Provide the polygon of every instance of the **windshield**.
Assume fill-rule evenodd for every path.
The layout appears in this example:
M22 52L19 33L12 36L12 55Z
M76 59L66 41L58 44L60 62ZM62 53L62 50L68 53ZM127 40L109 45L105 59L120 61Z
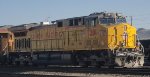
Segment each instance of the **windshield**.
M115 18L117 19L113 18L100 18L99 20L101 24L109 24L122 23L126 23L126 18Z
M115 23L115 19L113 18L100 18L100 23L102 24L106 24Z
M116 23L126 23L126 19L124 18L117 18L116 21Z

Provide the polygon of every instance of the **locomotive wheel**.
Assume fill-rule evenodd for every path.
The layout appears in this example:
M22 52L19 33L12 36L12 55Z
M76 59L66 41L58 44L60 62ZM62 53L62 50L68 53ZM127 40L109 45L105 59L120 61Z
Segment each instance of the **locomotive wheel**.
M1 62L2 67L3 66L7 64L5 62Z
M97 68L101 68L102 64L101 62L95 61L91 61L91 66L93 66Z
M44 64L44 67L47 68L48 66L48 64Z
M38 64L34 63L32 63L33 68L34 67L38 67Z
M29 64L29 62L27 61L25 61L23 62L24 66L28 66Z
M8 64L9 65L13 65L13 61L9 61Z
M111 65L107 67L110 69L114 69L114 65Z
M89 66L89 62L85 61L81 62L79 62L79 66L83 67L84 68L88 67Z
M101 68L103 66L100 64L98 64L94 67Z
M15 61L15 65L20 66L20 61Z

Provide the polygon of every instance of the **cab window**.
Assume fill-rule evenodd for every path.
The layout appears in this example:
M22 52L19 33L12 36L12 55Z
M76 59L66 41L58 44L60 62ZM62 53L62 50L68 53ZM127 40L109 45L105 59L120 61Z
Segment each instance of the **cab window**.
M113 18L100 18L100 23L103 24L110 24L113 23L111 24L115 23L115 19Z
M124 18L117 18L116 21L116 23L126 23L126 19Z

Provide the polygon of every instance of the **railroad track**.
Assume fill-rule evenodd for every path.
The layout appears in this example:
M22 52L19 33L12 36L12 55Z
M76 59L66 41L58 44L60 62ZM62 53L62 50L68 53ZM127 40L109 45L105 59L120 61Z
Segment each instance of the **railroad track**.
M68 77L66 76L72 77L89 76L94 77L92 76L97 76L101 74L116 74L131 75L142 75L146 76L144 75L150 76L150 67L140 68L116 68L112 69L106 68L97 68L91 67L87 68L77 67L67 67L51 66L46 68L42 67L25 67L19 66L21 67L11 66L7 66L3 67L0 67L0 76L1 74L3 75L11 75L11 77L13 77L14 74L14 77L20 77L21 74L21 77L48 77L46 76L55 77L65 77L63 76ZM10 76L6 76L8 77Z
M56 76L52 75L43 75L45 76L41 75L31 75L25 74L27 75L19 74L0 74L1 77L63 77L65 76L61 76L55 75Z

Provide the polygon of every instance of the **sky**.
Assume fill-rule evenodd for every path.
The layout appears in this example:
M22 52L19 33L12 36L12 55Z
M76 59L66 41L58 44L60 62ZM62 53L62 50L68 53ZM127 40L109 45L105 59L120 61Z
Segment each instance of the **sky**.
M51 21L61 19L74 17L83 16L89 15L90 13L97 12L105 12L103 11L110 12L116 12L121 13L126 16L127 16L127 20L128 20L130 24L130 16L134 17L133 18L133 25L138 28L146 28L150 29L150 0L0 0L0 25L18 25L30 23L38 23L42 21Z

